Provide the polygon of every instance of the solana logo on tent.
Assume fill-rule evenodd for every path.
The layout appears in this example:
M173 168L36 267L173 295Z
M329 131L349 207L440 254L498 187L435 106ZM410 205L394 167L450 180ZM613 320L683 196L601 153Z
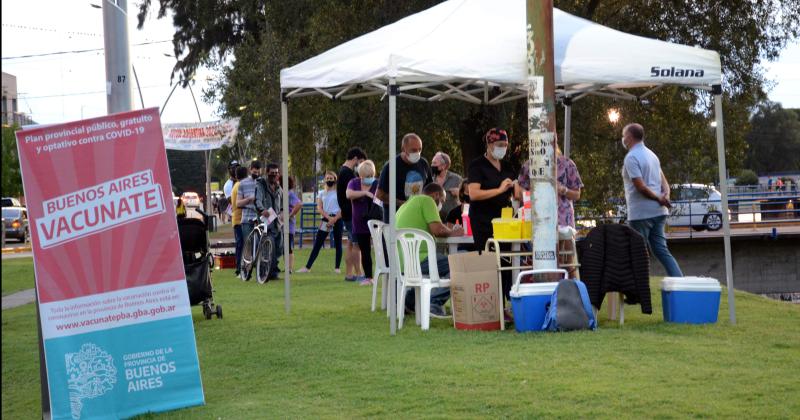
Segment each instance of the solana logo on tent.
M683 69L672 67L666 68L662 68L657 66L653 66L650 70L651 77L691 77L700 78L704 76L704 70L700 69Z

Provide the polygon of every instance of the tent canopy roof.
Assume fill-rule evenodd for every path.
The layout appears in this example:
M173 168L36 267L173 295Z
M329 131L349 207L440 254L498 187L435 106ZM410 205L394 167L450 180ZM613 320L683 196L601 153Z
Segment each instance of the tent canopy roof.
M320 94L330 97L354 97L385 93L390 78L394 78L399 85L430 96L405 95L414 99L439 100L451 97L479 102L488 101L488 87L499 87L517 94L524 93L526 82L526 0L450 0L349 41L296 65L281 71L281 87L290 91L289 96ZM556 85L561 96L603 89L609 90L670 84L706 88L721 83L720 59L718 52L626 34L555 9L553 18ZM450 89L446 91L431 89L442 85ZM367 94L355 94L360 90L368 90Z

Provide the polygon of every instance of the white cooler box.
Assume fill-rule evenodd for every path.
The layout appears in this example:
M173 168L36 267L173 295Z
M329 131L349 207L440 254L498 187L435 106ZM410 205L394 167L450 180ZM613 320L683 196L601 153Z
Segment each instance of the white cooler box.
M704 277L665 277L661 283L661 290L664 322L687 323L694 324L717 323L721 292L720 284L717 279Z

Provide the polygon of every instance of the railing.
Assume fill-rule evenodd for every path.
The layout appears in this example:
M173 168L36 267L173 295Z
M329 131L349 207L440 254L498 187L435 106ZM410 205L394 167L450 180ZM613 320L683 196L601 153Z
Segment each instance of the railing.
M733 227L750 225L754 227L782 223L793 223L800 222L800 195L796 192L791 193L786 191L767 191L758 193L742 193L730 195L728 205L730 222ZM667 221L668 226L675 228L689 228L691 237L691 230L717 230L722 227L721 212L721 200L677 200L672 202L673 206ZM627 217L624 203L618 206L617 212L611 211L601 215L591 211L585 206L576 205L576 223L583 231L604 223L624 223ZM693 208L699 205L705 207L704 211L700 212ZM714 215L718 215L719 219L714 219Z

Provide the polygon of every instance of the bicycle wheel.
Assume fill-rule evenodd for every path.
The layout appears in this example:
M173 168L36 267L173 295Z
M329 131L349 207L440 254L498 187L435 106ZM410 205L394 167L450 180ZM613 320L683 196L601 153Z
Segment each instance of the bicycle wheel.
M240 277L243 281L247 281L249 279L257 249L254 249L257 245L256 235L257 237L258 232L255 228L247 237L243 245L241 258Z
M261 285L267 282L271 270L272 256L274 246L272 238L266 234L262 236L258 249L258 255L256 261L256 272L257 280Z

